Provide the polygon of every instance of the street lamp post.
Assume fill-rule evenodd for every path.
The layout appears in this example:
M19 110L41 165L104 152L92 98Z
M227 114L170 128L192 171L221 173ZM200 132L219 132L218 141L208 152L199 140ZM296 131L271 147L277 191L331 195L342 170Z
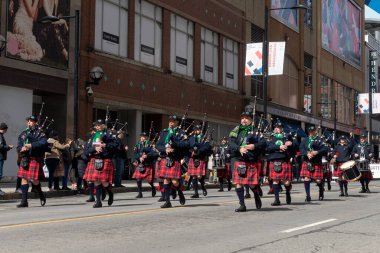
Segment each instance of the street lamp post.
M268 37L269 19L269 12L275 10L282 10L286 9L291 10L303 9L305 10L309 9L304 5L300 4L297 5L292 7L274 8L269 9L265 4L265 17L264 15L265 21L264 28L263 49L263 59L262 57L263 65L262 63L263 71L263 109L264 117L266 120L267 116L267 108L268 100L267 96L268 76L268 69L269 47Z
M61 19L70 19L74 18L75 20L75 38L74 61L74 79L73 96L74 100L73 131L73 136L75 141L77 139L78 131L78 123L79 101L79 65L79 61L80 53L79 55L80 43L80 11L76 10L74 16L62 16L58 17L54 16L47 16L43 17L38 21L41 23L50 23L55 22Z

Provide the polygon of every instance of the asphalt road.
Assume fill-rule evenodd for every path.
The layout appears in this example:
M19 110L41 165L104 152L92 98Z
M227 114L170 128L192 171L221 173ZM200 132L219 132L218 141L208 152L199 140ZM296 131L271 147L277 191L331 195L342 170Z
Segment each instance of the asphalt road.
M378 240L380 236L380 181L375 181L370 184L371 194L359 194L359 183L349 184L349 197L339 197L337 184L333 184L332 191L326 192L324 201L317 201L318 194L316 186L312 186L312 203L306 203L302 184L293 185L292 205L283 204L279 207L270 207L273 197L265 195L268 189L264 187L263 209L256 210L252 198L246 202L249 211L245 213L235 213L234 209L239 205L234 191L218 193L215 189L209 190L208 196L195 200L187 199L186 206L180 207L178 200L172 202L175 208L167 209L160 209L156 198L134 199L136 193L126 193L116 194L114 204L110 207L106 206L95 210L91 204L85 203L86 196L76 196L49 199L45 207L40 207L39 201L34 199L29 201L29 209L15 209L16 201L0 201L0 252L76 252L80 253L91 252L192 252L271 252L380 252ZM284 194L280 200L285 203ZM191 192L186 192L186 197L190 196Z

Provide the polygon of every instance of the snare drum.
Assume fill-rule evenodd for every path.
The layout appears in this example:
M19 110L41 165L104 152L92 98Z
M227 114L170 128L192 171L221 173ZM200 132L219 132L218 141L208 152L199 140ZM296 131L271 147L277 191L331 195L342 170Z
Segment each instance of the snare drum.
M361 160L356 160L357 166L360 172L361 171L369 171L369 164L367 160L365 160L359 159Z
M340 168L343 172L343 178L348 181L357 181L361 176L361 174L357 166L355 161L349 161L344 163L343 163Z

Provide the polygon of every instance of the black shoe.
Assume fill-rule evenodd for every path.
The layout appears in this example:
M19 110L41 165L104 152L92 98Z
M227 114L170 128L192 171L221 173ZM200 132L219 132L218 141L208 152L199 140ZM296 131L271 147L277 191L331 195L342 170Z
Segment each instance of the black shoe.
M261 209L262 205L261 199L260 199L259 195L255 196L254 195L255 201L256 209Z
M22 202L16 206L18 207L16 208L21 208L28 207L28 202L26 201L27 202Z
M240 205L239 208L235 209L235 212L246 212L247 210L246 211L246 206L242 205Z
M172 207L171 202L165 202L164 204L159 207L163 208L171 208Z
M291 197L290 192L287 192L286 195L286 202L287 204L291 204Z
M90 196L89 199L86 200L86 202L95 202L95 200L94 196Z
M62 189L58 187L56 187L52 188L56 191L58 191L62 190Z
M366 190L367 193L371 193L370 189L368 187Z
M321 191L320 189L319 194L319 199L321 202L324 198L324 191L323 190Z
M62 190L70 191L71 189L66 186L67 187L62 187Z
M207 194L207 189L205 188L202 189L203 195L203 196L207 196L208 192Z
M344 197L344 193L342 191L339 196L340 197Z
M165 199L162 195L158 200L158 202L164 202L165 200Z
M143 196L141 192L137 194L139 195L136 196L136 198L143 198Z
M271 206L280 206L281 204L282 203L278 200L275 200L272 204L271 202Z
M112 191L110 191L109 194L108 202L108 206L111 206L113 203L114 199L114 195Z
M176 190L172 190L172 193L171 193L173 201L175 198L176 200L177 194Z
M102 196L101 197L102 201L104 201L106 197L107 191L106 193L106 189L102 188L101 190L102 192Z
M224 189L219 189L218 192L224 192Z
M155 197L156 195L156 190L154 186L152 189L152 197Z
M246 199L252 198L250 197L252 196L248 193L246 193L244 197Z
M195 193L196 194L193 194L190 198L196 199L194 198L199 198L199 194Z
M46 193L42 192L42 195L40 195L40 202L41 206L44 206L46 203Z
M363 190L359 191L359 193L366 193L366 190L365 189L361 189Z
M93 205L93 208L101 208L102 206L102 202L98 201L94 203L96 204Z
M328 183L328 191L332 190L331 189L331 185L332 184Z
M310 196L306 196L305 202L311 202L311 197Z
M232 185L232 184L229 180L228 185L228 191L231 191Z
M185 197L182 191L179 191L178 193L179 197L179 201L181 205L184 205L186 201Z
M348 190L347 192L346 190L344 195L347 197L350 196L348 194Z

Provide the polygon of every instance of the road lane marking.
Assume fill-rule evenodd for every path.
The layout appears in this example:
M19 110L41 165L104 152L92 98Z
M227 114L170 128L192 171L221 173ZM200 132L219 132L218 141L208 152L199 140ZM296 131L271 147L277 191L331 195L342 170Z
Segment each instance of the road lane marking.
M329 219L327 220L326 220L310 224L294 228L282 231L280 232L283 233L289 233L299 230L315 226L330 222L337 220L338 219Z

